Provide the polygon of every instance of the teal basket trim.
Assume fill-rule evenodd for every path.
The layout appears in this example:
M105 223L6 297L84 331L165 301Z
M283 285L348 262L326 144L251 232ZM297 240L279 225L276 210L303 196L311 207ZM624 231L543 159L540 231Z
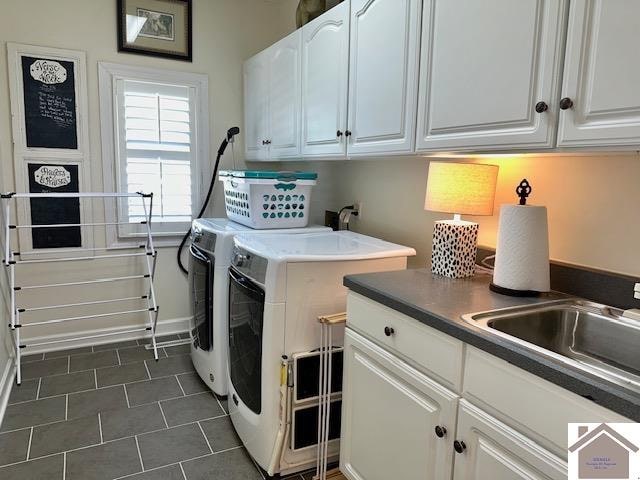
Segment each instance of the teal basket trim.
M292 171L269 171L247 170L222 170L219 174L220 177L229 177L261 179L273 179L285 182L290 182L298 180L317 180L318 175L314 172Z
M296 188L296 184L290 183L289 184L279 183L280 184L275 184L275 189L280 190L286 191L290 190L294 190Z

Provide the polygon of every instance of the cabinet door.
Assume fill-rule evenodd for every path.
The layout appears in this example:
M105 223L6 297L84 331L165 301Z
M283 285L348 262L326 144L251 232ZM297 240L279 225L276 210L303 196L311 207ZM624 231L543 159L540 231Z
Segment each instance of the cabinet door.
M417 150L433 150L452 149L459 150L519 148L531 147L540 148L553 147L555 140L555 120L558 109L557 104L567 0L425 0L423 17L422 48L417 136ZM547 109L538 113L535 106L543 101Z
M488 414L464 400L460 400L456 439L464 443L467 449L455 455L454 472L453 480L567 480L567 466L565 462L536 444L531 440L508 427Z
M246 61L244 65L244 81L245 141L245 156L247 160L268 160L268 147L266 143L268 139L268 104L269 100L268 89L269 78L268 73L268 51L264 51Z
M454 436L457 401L456 395L358 334L347 328L345 336L342 425L340 467L343 474L351 480L445 480L451 478L451 471L453 450L451 446ZM434 430L437 425L443 427L448 431L443 438L437 437Z
M351 133L348 146L348 155L357 155L387 153L408 153L413 151L415 135L415 115L417 96L417 72L419 57L419 35L421 0L352 0L351 5L348 129Z
M349 52L349 1L345 1L303 27L302 52L302 152L304 156L328 156L343 157L347 151L344 133L346 129L347 113L348 66Z
M268 50L269 62L269 105L268 114L270 159L275 159L300 156L300 143L301 75L300 67L301 53L301 31L298 30L271 46Z
M574 107L560 111L558 145L563 146L609 146L640 145L640 68L639 31L640 2L633 0L606 1L602 0L571 0L562 93L562 97L570 98Z

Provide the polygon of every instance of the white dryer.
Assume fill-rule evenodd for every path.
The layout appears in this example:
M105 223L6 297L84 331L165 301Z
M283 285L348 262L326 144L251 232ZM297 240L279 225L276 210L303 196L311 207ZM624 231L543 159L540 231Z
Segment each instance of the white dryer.
M347 290L343 285L343 277L348 274L406 269L407 256L415 255L414 249L351 232L344 231L286 236L241 234L235 237L236 248L229 273L229 406L233 424L244 444L257 463L271 475L292 473L314 466L316 461L318 417L318 351L320 340L319 316L346 311ZM334 328L333 345L339 346L334 351L334 379L338 379L332 388L332 424L330 428L330 457L336 458L339 451L341 387L340 374L344 330Z
M332 231L329 227L311 226L303 228L264 230L255 230L223 218L193 220L189 261L189 282L191 311L191 355L194 366L202 380L218 395L227 395L227 319L229 291L228 272L234 244L233 239L236 234L250 232L257 235L274 234L289 236L304 233Z

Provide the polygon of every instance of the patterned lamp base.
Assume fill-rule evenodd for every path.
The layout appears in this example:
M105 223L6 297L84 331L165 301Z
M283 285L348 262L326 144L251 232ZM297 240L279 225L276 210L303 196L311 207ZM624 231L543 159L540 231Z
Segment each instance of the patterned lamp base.
M475 272L478 233L479 227L477 223L455 220L436 221L434 225L432 256L432 273L452 278L461 278L473 276Z

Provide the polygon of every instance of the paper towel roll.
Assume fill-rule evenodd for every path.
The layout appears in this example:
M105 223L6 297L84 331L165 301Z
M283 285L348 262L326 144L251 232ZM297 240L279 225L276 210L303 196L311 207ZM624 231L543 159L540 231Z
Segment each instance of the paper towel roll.
M548 225L546 207L525 205L502 205L500 212L498 235L493 283L500 287L520 291L526 291L545 292L550 290Z

